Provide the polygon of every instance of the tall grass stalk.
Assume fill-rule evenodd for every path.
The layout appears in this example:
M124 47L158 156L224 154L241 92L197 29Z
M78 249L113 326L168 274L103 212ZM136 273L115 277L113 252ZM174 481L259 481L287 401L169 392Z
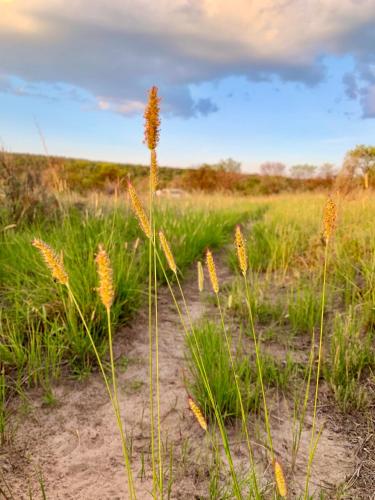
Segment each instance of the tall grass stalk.
M158 486L157 470L156 466L155 447L154 411L154 388L153 381L154 377L153 372L153 341L154 343L153 334L153 289L154 273L153 269L154 259L153 255L155 243L153 231L149 240L149 252L148 301L148 313L149 347L149 393L150 415L151 450L152 471L153 477L153 497L156 498L156 493ZM149 202L149 216L151 229L153 226L153 197L151 185L151 175L150 177Z
M174 304L176 308L178 315L186 337L191 334L194 340L196 350L192 350L192 353L202 379L215 415L223 445L224 451L227 458L231 476L232 477L234 492L237 499L242 499L242 493L234 466L233 459L231 454L228 436L225 427L222 416L219 411L211 389L209 381L201 355L192 319L178 275L177 270L174 273L185 311L188 321L188 327L186 324L181 309L174 292L157 248L155 246L155 251Z
M153 384L153 341L155 340L155 372L156 394L157 418L158 464L159 470L158 485L161 499L163 496L163 475L162 452L160 410L159 358L158 314L157 291L157 271L155 251L156 239L156 233L154 219L154 194L157 188L158 178L158 170L156 149L159 141L160 129L160 99L158 95L158 88L154 86L149 89L148 102L144 113L145 123L145 142L150 152L149 193L149 207L151 232L149 244L149 338L150 345L149 350L150 378L150 407L151 429L152 465L153 471L153 490L154 498L156 495L157 478L155 452L154 433L154 407ZM154 312L155 338L153 340L152 323L152 302L154 299ZM154 287L154 297L152 293Z
M223 311L221 305L220 299L218 293L216 293L216 299L219 312L220 316L221 324L225 339L226 344L235 382L238 399L240 405L242 424L243 430L245 434L249 455L250 462L254 484L255 492L255 497L256 499L260 498L258 483L255 471L254 455L253 452L247 426L247 420L244 409L241 391L239 386L238 379L234 362L231 350L231 346L229 340L227 330L225 325Z
M132 474L131 465L128 451L127 446L126 438L122 422L120 408L118 398L118 393L117 382L114 359L113 351L112 328L111 326L110 309L108 306L106 310L108 325L109 348L110 354L111 373L112 377L113 393L113 399L115 408L115 412L117 423L120 433L122 446L122 450L125 460L126 467L128 478L128 484L130 496L131 500L136 499L136 495L134 485Z
M76 309L89 339L95 354L116 417L118 428L119 428L126 471L128 479L128 484L131 500L136 499L134 488L132 472L126 444L126 439L119 410L117 395L116 378L113 376L114 372L114 366L112 346L112 338L110 316L109 311L113 297L112 281L110 282L106 288L107 295L103 302L107 302L107 314L109 341L112 372L113 394L100 356L84 316L69 282L69 278L65 270L61 257L56 254L52 248L40 240L33 240L33 245L38 249L45 261L53 276L61 285L66 287L69 297ZM112 278L110 267L104 272L108 273L106 278ZM102 249L99 253L103 253Z
M252 333L256 358L256 362L257 366L259 381L261 388L263 403L264 414L266 430L267 434L269 447L271 454L271 458L274 459L275 458L274 454L270 423L269 419L269 415L265 393L263 378L262 364L259 351L259 346L255 329L254 321L251 304L250 290L247 275L243 274L246 293L246 299L249 317L251 331Z
M159 339L158 316L158 288L157 265L157 261L155 249L156 243L156 234L155 223L153 226L153 243L154 247L153 256L154 280L154 299L155 343L155 361L156 383L157 416L157 428L158 450L159 479L159 489L161 498L163 498L163 466L162 451L161 428L160 394L159 367Z
M200 350L199 345L188 307L187 306L185 297L181 286L178 279L178 286L188 318L191 334L193 338L196 350L192 349L193 356L209 398L211 406L212 406L218 426L224 449L228 462L233 483L234 492L237 499L242 499L242 495L241 490L235 469L229 443L228 437L222 416L217 406L210 384Z
M311 347L309 357L309 362L308 366L306 386L301 415L300 418L296 416L297 411L299 414L299 401L295 406L293 437L292 450L292 456L291 471L294 472L295 467L300 444L301 437L305 419L310 390L312 373L315 356L314 357L315 349L315 331L313 328L312 333ZM295 431L295 421L298 420L297 431Z
M328 250L332 235L335 228L337 213L336 205L331 198L329 198L324 208L323 221L323 234L325 242L322 291L319 340L318 358L314 400L313 417L312 422L311 437L309 451L304 498L307 499L309 494L308 490L311 473L311 469L321 430L318 434L317 438L315 439L317 407L320 375L322 358L323 336L324 318L326 295L327 267L328 259Z
M220 288L213 256L210 250L207 250L206 255L206 262L212 288L213 292L215 293L217 304L219 310L222 328L224 335L234 379L239 403L240 403L241 415L243 430L245 432L246 440L249 452L249 456L253 475L256 498L259 498L259 493L255 472L253 453L247 429L247 420L245 415L241 393L238 382L238 376L236 372L227 331L225 325L224 318L219 296L219 292Z
M309 493L308 489L311 475L311 469L318 441L317 439L314 444L316 428L316 420L319 384L322 355L323 339L324 317L325 308L326 290L327 263L328 259L328 241L325 246L324 259L323 275L322 294L321 309L320 324L319 339L318 356L315 389L313 413L311 435L309 450L309 454L307 467L305 488L305 492L304 496L305 500L308 498Z
M125 463L125 467L128 480L128 487L131 500L136 499L133 476L127 447L126 438L119 409L117 388L113 353L112 330L109 307L106 308L108 330L110 357L111 371L112 375L113 393L112 393L107 376L101 358L97 349L95 343L81 309L68 282L67 287L70 298L74 304L87 334L89 338L105 383L106 387L115 415L117 424L120 434L123 455Z

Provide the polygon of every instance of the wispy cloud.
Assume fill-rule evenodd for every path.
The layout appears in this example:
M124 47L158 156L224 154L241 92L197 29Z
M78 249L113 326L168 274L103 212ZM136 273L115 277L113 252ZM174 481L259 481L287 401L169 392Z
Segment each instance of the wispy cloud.
M0 74L16 76L33 85L61 82L91 94L100 109L126 114L140 112L146 89L152 84L160 85L164 98L164 111L187 117L216 112L218 106L207 96L198 101L194 100L190 91L191 85L209 81L216 81L231 75L240 75L256 81L276 77L286 81L297 81L309 85L315 85L325 77L326 69L322 61L324 55L352 55L356 63L355 75L347 76L344 83L351 98L359 98L366 116L374 116L372 67L375 63L375 0L327 0L320 2L313 0L231 0L160 0L156 3L149 0L76 0L68 4L62 0L19 0L9 1L0 0ZM355 86L358 76L361 80L361 92Z

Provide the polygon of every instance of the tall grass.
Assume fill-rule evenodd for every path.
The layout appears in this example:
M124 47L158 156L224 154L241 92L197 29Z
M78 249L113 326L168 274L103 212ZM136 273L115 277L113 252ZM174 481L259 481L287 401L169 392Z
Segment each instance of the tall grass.
M103 244L112 257L112 265L115 270L114 279L115 297L111 312L111 323L114 330L131 320L143 302L147 290L148 254L144 239L139 240L138 226L125 203L121 202L115 206L110 204L104 212L90 205L83 211L73 208L66 208L61 218L41 224L37 223L13 228L0 233L0 300L2 305L0 327L0 361L4 367L7 384L15 389L17 384L40 385L48 390L52 382L61 375L63 367L68 366L72 373L79 377L88 373L95 362L95 355L81 319L65 288L54 284L42 261L37 256L30 243L36 237L46 241L59 252L63 252L65 266L70 278L70 283L100 354L104 354L108 347L107 338L107 319L95 289L97 285L95 254L99 244ZM192 207L189 201L184 201L181 207L178 202L160 203L155 216L163 220L171 235L179 272L183 272L194 259L201 255L208 244L217 247L228 239L230 230L238 220L245 216L247 208L239 206L233 211L229 201L227 207L218 210L206 201ZM158 281L165 281L164 276L158 267Z
M293 401L295 415L291 471L295 466L307 411L313 415L304 496L310 498L309 488L313 463L321 431L317 428L321 378L325 379L342 411L365 408L370 396L363 381L375 368L375 237L373 219L375 205L371 199L347 201L340 206L340 222L334 238L336 207L330 201L326 206L322 233L321 211L324 197L307 195L254 201L221 197L219 201L198 195L175 201L158 199L155 195L158 181L157 149L160 126L157 89L152 88L146 110L145 141L150 153L149 189L147 195L139 197L133 186L129 185L129 201L117 196L108 203L98 197L75 206L67 199L59 199L59 208L48 218L36 220L29 225L15 225L2 213L2 224L6 230L0 231L0 300L2 307L0 321L0 441L6 443L7 403L11 390L18 391L25 385L41 385L48 399L53 400L53 382L68 370L79 377L84 376L96 365L100 371L113 408L120 435L130 498L136 498L136 484L132 469L130 445L120 412L113 340L117 328L132 319L139 308L148 302L150 438L153 498L171 497L173 486L173 447L170 452L169 467L165 462L161 408L159 341L159 286L167 285L179 318L187 349L189 404L212 447L213 461L208 488L212 495L228 495L232 498L264 498L264 480L257 472L253 430L248 424L252 413L263 419L265 437L256 436L273 467L275 496L287 497L287 481L277 452L280 446L275 440L270 388L276 387L284 393L298 394ZM210 302L211 319L194 324L183 288L183 271L205 254L214 300ZM230 298L227 308L223 307L225 290L220 283L212 250L229 243L234 226L244 221L243 229L237 226L230 261L239 276L229 287ZM282 362L266 351L267 337L285 347L286 342L311 341L310 355L302 367L287 352ZM239 421L248 451L246 475L241 476L228 435L228 425ZM199 262L197 292L203 297L203 267ZM221 477L224 470L230 493L224 492ZM228 470L224 469L221 458L222 447ZM32 240L44 259L38 258Z

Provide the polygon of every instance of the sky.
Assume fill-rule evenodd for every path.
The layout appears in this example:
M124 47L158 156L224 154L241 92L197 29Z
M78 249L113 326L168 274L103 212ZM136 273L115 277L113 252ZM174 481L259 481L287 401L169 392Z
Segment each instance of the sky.
M375 0L157 0L0 0L0 147L12 152L44 153L43 135L49 154L121 162L148 163L148 153L143 141L143 114L149 87L157 84L161 97L162 121L159 154L159 164L184 167L216 162L229 156L242 163L244 171L257 171L263 161L280 161L289 166L300 163L322 164L328 162L340 166L346 151L358 144L374 144L375 116Z

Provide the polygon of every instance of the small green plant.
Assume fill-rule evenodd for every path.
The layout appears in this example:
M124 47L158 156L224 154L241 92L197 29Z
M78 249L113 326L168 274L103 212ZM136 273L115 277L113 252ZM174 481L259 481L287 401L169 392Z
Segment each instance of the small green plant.
M367 402L365 387L361 385L361 379L366 370L375 370L375 351L373 345L374 337L373 333L364 329L361 321L352 309L345 315L336 315L334 323L333 332L330 338L330 345L323 372L325 378L332 388L335 398L343 409L345 411L362 408Z
M321 308L321 299L314 286L303 284L291 291L288 301L288 318L294 333L311 333L313 330L319 323Z
M231 364L228 355L226 343L220 327L212 322L206 322L195 327L195 337L190 333L186 338L188 350L188 361L192 377L192 382L190 390L208 418L213 419L214 411L205 385L202 380L196 361L198 352L206 373L216 405L224 420L232 419L236 417L241 417L239 402ZM247 359L243 358L242 360L236 359L236 371L241 389L245 411L249 412L256 398L254 381L252 379L252 373Z
M277 361L273 356L265 353L260 353L259 357L263 375L263 380L266 386L276 387L281 390L291 390L291 384L303 370L299 364L294 362L291 354L287 353L286 357L284 362ZM254 378L256 381L256 373L254 370Z

